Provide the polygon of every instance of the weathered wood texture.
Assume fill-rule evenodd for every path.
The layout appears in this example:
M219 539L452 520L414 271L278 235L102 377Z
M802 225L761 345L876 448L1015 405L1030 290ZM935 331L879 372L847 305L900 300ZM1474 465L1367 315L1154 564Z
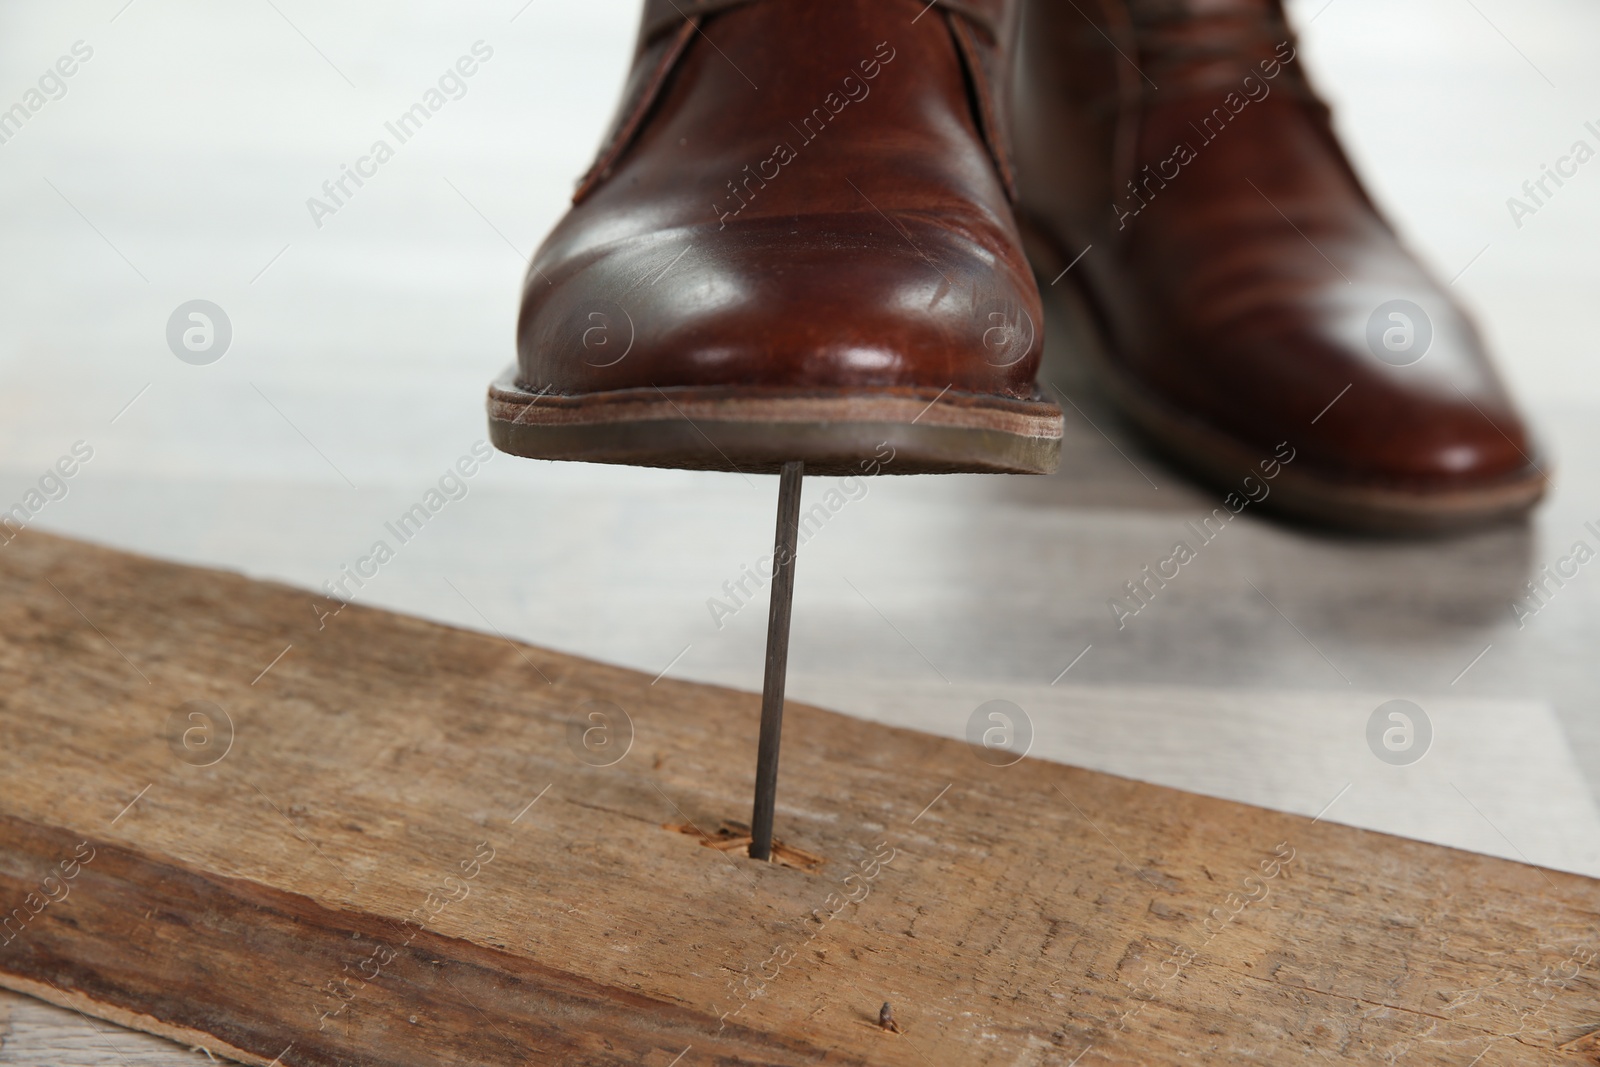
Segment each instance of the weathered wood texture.
M236 576L152 561L30 532L0 551L0 903L12 916L0 952L0 985L257 1064L624 1063L925 1063L1562 1064L1598 1062L1600 886L1589 880L1038 762L992 768L962 745L794 705L788 712L777 827L793 866L760 864L716 846L724 824L748 818L759 706L756 695L674 682L357 606L321 620L310 594ZM187 718L189 701L213 701L233 725ZM888 1001L901 1033L876 1024Z

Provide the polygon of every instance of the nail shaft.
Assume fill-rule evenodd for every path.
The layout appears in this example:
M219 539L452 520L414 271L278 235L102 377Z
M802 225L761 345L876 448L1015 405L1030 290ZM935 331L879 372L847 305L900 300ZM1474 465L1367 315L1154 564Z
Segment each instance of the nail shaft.
M803 472L803 462L784 463L780 475L774 556L774 572L772 580L754 804L751 823L752 839L748 855L757 860L770 860L772 842L775 802L793 593Z

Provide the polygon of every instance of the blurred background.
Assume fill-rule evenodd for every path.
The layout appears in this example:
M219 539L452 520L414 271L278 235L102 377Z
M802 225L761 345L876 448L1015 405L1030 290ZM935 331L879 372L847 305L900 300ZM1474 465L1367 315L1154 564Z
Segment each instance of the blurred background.
M525 259L562 212L614 106L632 47L637 0L503 0L371 6L298 0L75 0L69 3L0 3L0 109L22 102L64 55L75 69L0 129L0 511L20 502L74 446L93 451L28 526L179 561L244 571L316 591L386 539L397 551L354 599L637 668L646 675L760 687L766 599L718 620L707 603L771 548L776 479L547 463L496 455L406 544L386 530L485 436L484 387L509 361ZM1506 202L1600 120L1600 8L1574 0L1310 0L1290 6L1307 62L1369 187L1413 247L1473 310L1558 462L1557 490L1531 522L1448 541L1381 542L1320 536L1244 514L1121 630L1106 603L1217 503L1146 453L1109 412L1080 365L1089 337L1070 298L1051 290L1049 371L1071 396L1062 469L1051 478L887 477L862 482L801 553L791 658L791 696L854 714L960 738L984 701L1013 700L1031 721L1033 754L1285 810L1600 875L1600 701L1594 655L1600 631L1600 564L1582 568L1530 619L1512 610L1531 575L1599 537L1600 383L1591 351L1600 226L1600 163L1583 169L1519 227ZM329 214L307 207L405 111L476 45L479 64L460 92ZM191 365L169 346L169 319L195 299L221 308L231 336L219 360ZM1397 698L1420 708L1433 735L1405 765L1381 759L1366 738L1373 711ZM807 481L808 506L833 482Z

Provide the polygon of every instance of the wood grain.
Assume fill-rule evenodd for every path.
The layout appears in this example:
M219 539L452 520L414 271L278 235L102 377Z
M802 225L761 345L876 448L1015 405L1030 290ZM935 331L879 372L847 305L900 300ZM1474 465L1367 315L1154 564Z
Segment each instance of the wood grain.
M726 844L748 817L759 701L755 695L666 680L353 605L342 609L298 590L104 550L29 531L0 552L0 903L12 918L0 950L0 985L255 1064L670 1063L1252 1063L1563 1064L1599 1062L1600 887L1594 881L1039 762L992 768L961 744L790 706L777 825L793 864L757 864ZM233 728L224 756L223 731L186 718L197 700L216 704ZM901 1033L877 1026L886 1001Z

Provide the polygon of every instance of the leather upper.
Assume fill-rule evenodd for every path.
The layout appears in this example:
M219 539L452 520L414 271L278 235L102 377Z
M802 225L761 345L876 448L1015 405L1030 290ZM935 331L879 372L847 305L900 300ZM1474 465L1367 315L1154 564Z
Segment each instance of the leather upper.
M1042 341L1038 293L1012 220L1003 100L1005 42L1013 19L1005 0L959 0L930 6L921 0L652 0L646 4L635 60L616 118L568 213L537 252L528 273L519 331L519 386L570 394L626 389L732 385L783 389L926 388L1016 398L1031 398Z
M1266 456L1285 439L1299 451L1296 463L1336 480L1428 489L1489 483L1528 471L1536 451L1473 326L1448 293L1405 249L1374 207L1333 136L1326 109L1313 92L1277 0L1084 0L1080 5L1026 4L1012 90L1013 141L1017 152L1019 213L1068 259L1092 245L1072 274L1085 287L1110 337L1116 370L1156 403ZM1422 354L1388 349L1404 346L1408 321L1414 338L1431 327L1431 342ZM1398 300L1423 309L1418 318Z

